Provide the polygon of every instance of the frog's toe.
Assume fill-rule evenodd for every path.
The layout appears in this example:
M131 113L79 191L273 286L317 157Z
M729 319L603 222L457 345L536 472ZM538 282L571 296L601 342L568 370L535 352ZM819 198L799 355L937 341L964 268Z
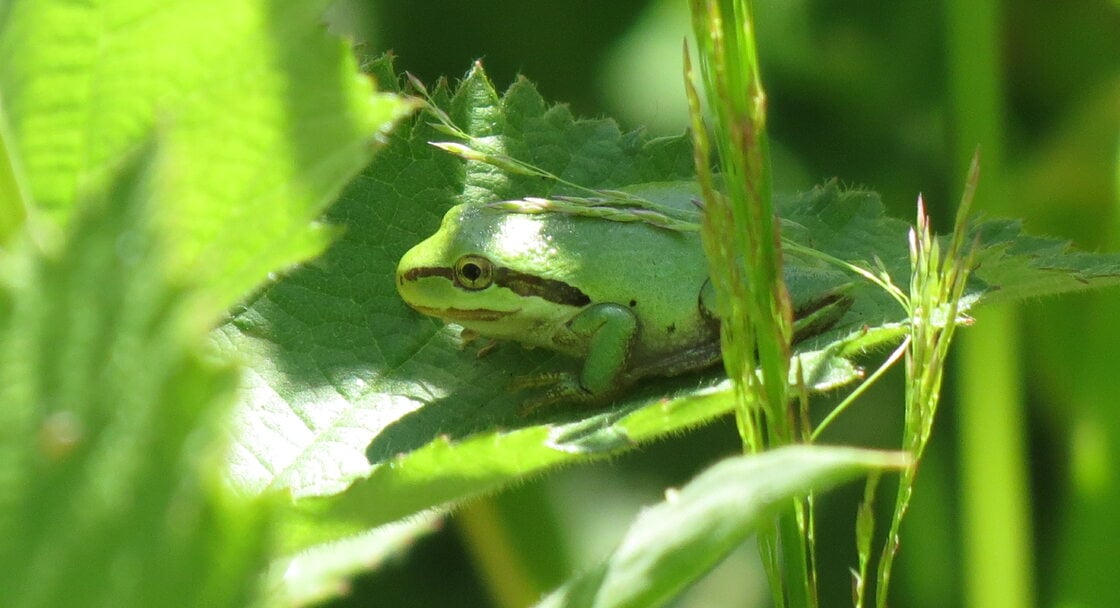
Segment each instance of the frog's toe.
M549 373L545 373L521 375L515 376L512 380L509 387L511 391L518 391L535 388L552 387L566 384L572 381L571 374L560 372L553 372Z
M520 415L525 416L558 404L578 404L594 402L595 396L581 385L576 377L571 374L559 372L515 377L511 384L512 390L521 390L547 387L546 391L539 395L526 399L519 410Z

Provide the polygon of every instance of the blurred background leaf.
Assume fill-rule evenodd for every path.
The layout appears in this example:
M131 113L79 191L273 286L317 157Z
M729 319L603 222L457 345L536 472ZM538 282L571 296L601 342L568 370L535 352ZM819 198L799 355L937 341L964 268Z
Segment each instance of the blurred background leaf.
M117 159L159 127L162 145L173 149L178 162L169 168L165 181L170 270L204 285L223 310L279 270L319 253L330 237L312 223L350 177L366 162L383 132L411 108L394 97L374 94L371 81L357 76L357 64L347 43L324 32L319 21L328 1L285 3L266 0L212 1L167 6L139 0L105 0L81 4L53 1L0 4L0 88L11 133L26 173L28 188L41 214L62 225L73 212L79 190L101 182Z
M718 563L753 531L766 528L789 501L811 491L821 492L842 482L876 470L904 468L911 461L905 453L838 447L797 445L777 447L762 453L730 457L708 468L678 490L667 492L665 501L645 509L633 522L619 546L595 568L581 573L537 605L544 607L585 607L658 606L676 597L683 589Z
M223 428L238 380L235 368L215 362L205 346L206 325L200 322L198 297L168 277L166 242L158 230L154 146L146 146L119 167L104 190L86 195L60 252L43 252L25 238L7 257L0 273L0 476L0 602L5 606L241 606L253 597L270 548L268 500L234 495L224 477L225 435Z
M396 96L376 94L345 41L327 33L320 20L326 1L295 3L261 0L169 4L144 0L39 0L0 3L0 207L5 213L0 240L0 512L0 604L7 606L243 606L255 597L267 559L272 556L272 498L230 488L228 416L239 381L238 369L213 349L209 333L234 302L286 267L317 253L329 240L312 222L372 155L385 131L414 107Z

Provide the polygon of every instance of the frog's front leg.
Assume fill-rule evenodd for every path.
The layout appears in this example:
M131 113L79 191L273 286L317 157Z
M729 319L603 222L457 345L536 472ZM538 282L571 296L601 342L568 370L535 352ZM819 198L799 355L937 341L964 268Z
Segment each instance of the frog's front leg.
M544 395L526 401L524 411L529 412L558 402L587 403L595 402L619 388L625 372L633 343L638 333L639 322L636 316L629 308L614 303L605 303L591 306L566 323L572 339L587 342L587 348L582 371L577 375L568 373L548 374L525 378L515 383L515 388L527 388L533 386L552 386Z
M568 325L574 334L588 339L588 351L580 377L580 387L594 396L602 395L616 389L627 366L632 345L640 327L637 317L629 308L616 304L599 304L589 308L571 320Z

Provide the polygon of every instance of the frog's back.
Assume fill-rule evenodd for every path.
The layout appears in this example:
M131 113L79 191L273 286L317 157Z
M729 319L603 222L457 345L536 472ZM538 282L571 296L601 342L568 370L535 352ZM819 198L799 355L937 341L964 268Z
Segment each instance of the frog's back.
M640 362L666 356L703 342L718 340L712 319L701 310L700 295L708 276L698 232L661 227L645 221L621 221L569 213L547 212L534 214L512 213L488 224L494 229L489 247L504 265L573 287L588 296L590 304L612 303L627 307L639 317L640 331L632 356ZM698 215L692 199L678 190L653 184L634 193L643 198L686 214Z

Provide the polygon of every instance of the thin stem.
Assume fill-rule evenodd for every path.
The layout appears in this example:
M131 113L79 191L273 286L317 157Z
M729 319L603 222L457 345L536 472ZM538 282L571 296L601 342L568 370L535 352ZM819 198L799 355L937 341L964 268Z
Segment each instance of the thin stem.
M901 359L906 352L910 342L910 336L906 336L902 342L883 363L826 416L812 433L811 440L816 441L821 433L853 403L892 367Z
M493 498L485 498L474 502L462 509L456 516L457 527L464 538L464 545L470 553L496 606L507 608L529 605L538 599L543 591L535 584L526 564L521 559L521 554L515 547Z

